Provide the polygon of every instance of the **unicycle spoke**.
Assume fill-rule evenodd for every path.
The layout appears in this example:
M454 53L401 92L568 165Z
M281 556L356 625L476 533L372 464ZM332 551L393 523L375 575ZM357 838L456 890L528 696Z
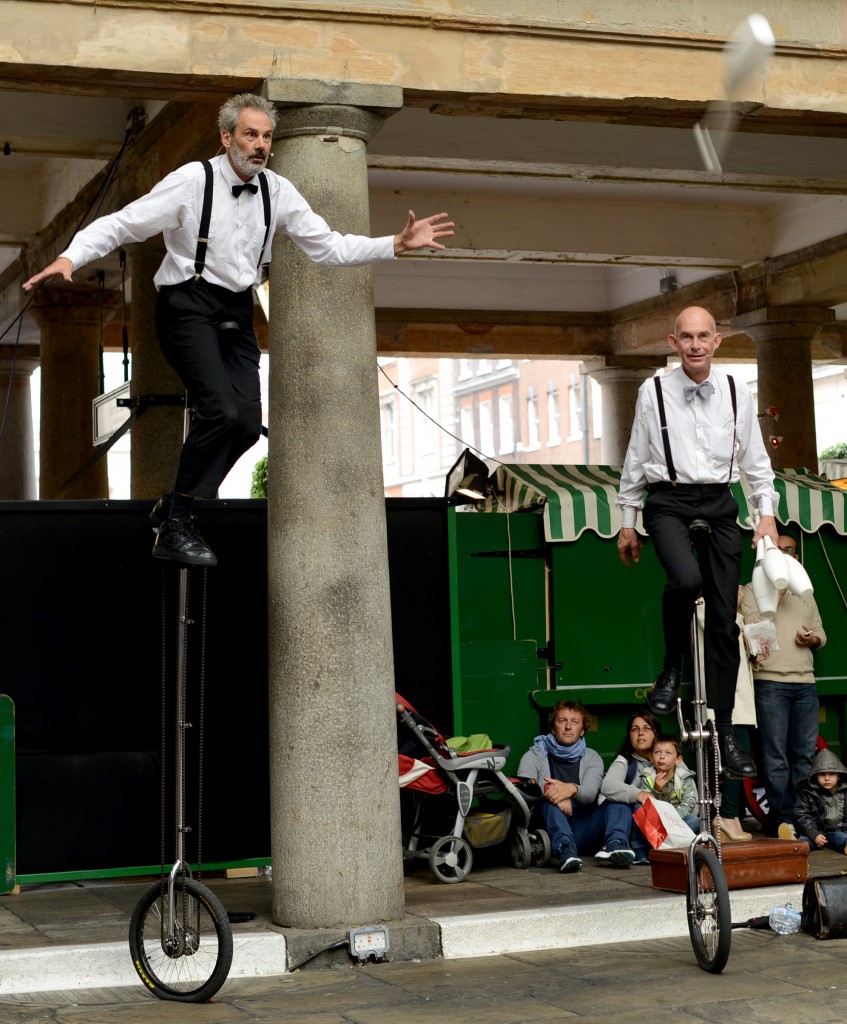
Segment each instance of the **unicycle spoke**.
M143 895L132 915L129 938L133 964L142 982L159 998L187 1002L200 1002L208 1000L221 988L228 974L233 954L232 932L226 913L217 898L202 884L190 879L182 879L176 882L173 922L170 918L167 888L157 881Z
M710 973L720 973L727 963L730 951L731 935L730 905L726 880L722 867L716 855L710 849L698 848L694 851L693 881L689 875L687 899L688 926L694 952L699 966Z

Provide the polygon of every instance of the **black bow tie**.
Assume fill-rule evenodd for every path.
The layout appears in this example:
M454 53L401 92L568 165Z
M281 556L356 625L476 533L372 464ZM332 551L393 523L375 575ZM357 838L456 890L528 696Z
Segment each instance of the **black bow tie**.
M248 190L251 194L256 194L258 190L258 185L254 183L246 183L232 186L232 193L234 197L238 198L244 190Z

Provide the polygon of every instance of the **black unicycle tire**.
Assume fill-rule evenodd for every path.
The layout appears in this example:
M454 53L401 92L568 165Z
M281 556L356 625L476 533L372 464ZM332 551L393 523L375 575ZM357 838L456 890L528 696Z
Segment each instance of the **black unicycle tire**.
M722 866L716 854L710 849L702 847L694 851L694 891L689 883L687 895L687 908L689 932L695 957L700 968L711 973L721 973L729 959L731 940L731 914L727 883Z
M192 1003L204 1002L216 994L226 980L232 963L233 951L232 931L226 912L217 897L202 883L187 877L175 881L175 917L181 929L191 933L188 942L189 952L183 951L175 956L168 955L162 945L162 925L167 924L168 904L166 883L156 882L146 890L133 911L129 931L129 945L134 967L144 985L157 997L164 1000Z

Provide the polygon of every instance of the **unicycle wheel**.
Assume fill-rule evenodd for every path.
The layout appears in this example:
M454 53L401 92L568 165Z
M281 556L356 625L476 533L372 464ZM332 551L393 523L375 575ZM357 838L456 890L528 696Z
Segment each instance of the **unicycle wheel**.
M687 911L689 931L695 957L700 968L711 973L721 973L729 958L731 939L731 927L730 904L726 879L722 866L713 850L702 847L694 851L694 883L689 882L687 897Z
M171 934L167 884L156 882L146 890L132 913L129 934L129 945L134 967L144 985L157 997L166 1000L197 1003L210 999L224 984L230 969L233 953L232 931L226 912L217 897L202 883L187 877L175 880L173 936Z

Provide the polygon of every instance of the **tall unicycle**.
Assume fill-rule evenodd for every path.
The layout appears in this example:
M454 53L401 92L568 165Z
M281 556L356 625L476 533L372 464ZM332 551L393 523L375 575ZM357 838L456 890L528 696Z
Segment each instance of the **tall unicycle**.
M684 720L680 700L677 709L681 739L694 747L700 831L691 842L688 853L687 876L687 915L689 932L695 957L700 968L711 973L721 973L729 959L731 943L731 914L727 883L721 860L720 840L711 832L712 806L719 813L720 795L718 790L719 760L717 737L714 724L708 717L704 682L700 663L696 611L691 625L694 678L694 695L692 703L692 724ZM707 543L711 528L706 520L694 520L689 526L695 550Z
M164 623L166 598L163 579L163 654L162 803L162 878L145 891L132 914L129 932L129 945L134 967L144 985L158 998L182 1002L204 1002L214 996L225 982L232 962L233 946L231 926L226 912L217 897L193 875L185 853L185 837L192 829L185 824L186 732L192 725L187 719L186 692L186 675L188 627L194 624L188 614L189 568L180 568L179 579L175 721L175 747L173 759L175 819L175 861L166 874L164 857L166 804L165 711L165 677ZM202 711L203 647L201 643L201 695L200 702L198 823L202 816ZM201 621L205 625L205 568L203 574L203 607ZM198 827L198 865L200 860Z

